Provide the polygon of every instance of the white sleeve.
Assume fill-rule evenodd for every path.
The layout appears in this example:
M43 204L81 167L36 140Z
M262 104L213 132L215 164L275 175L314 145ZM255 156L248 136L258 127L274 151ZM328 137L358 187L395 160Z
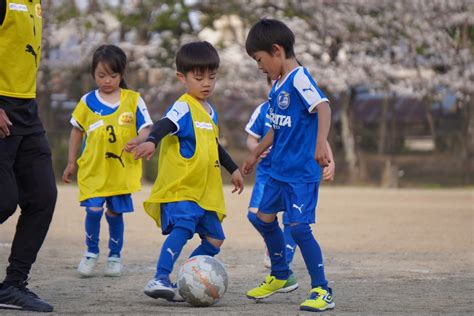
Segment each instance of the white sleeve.
M293 84L296 89L300 95L303 99L308 112L312 112L317 106L319 104L323 102L329 102L327 98L320 91L317 85L313 84L303 70L299 70L295 76Z
M83 131L83 129L77 121L72 117L71 116L70 122L72 126L77 128L82 131Z
M186 114L190 112L189 105L185 102L175 102L167 112L164 116L169 119L176 125L177 129L174 134L175 134L180 130L180 126L182 122L184 124L182 119L186 116Z
M258 120L260 116L261 109L264 103L262 103L255 109L245 127L245 131L249 134L253 136L258 139L259 139L263 136L259 134L260 133L257 133L256 129L258 129Z
M150 115L147 109L147 107L143 99L139 95L137 106L137 132L139 132L144 128L153 125Z

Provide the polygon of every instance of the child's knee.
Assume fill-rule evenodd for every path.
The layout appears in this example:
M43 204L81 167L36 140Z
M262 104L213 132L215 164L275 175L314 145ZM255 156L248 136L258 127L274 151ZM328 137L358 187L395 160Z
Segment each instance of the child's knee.
M207 236L202 240L205 240L215 247L219 248L223 246L224 240L217 239Z
M224 240L220 240L206 236L202 241L202 246L205 252L209 255L213 256L217 255L220 251L220 249L223 244Z
M86 207L86 212L91 215L95 215L100 216L98 215L102 216L103 212L103 208L101 207Z
M278 220L275 217L272 222L267 222L261 219L257 215L257 228L262 234L271 232L279 228Z
M294 225L290 225L289 228L291 232L291 234L294 240L298 243L308 238L313 237L311 228L309 224L306 224L301 223Z
M122 213L118 213L113 211L109 209L107 209L106 214L107 216L112 217L116 217L122 215Z
M257 211L256 216L258 219L266 223L270 223L274 222L277 217L276 218L276 214L269 214L263 213L259 211Z

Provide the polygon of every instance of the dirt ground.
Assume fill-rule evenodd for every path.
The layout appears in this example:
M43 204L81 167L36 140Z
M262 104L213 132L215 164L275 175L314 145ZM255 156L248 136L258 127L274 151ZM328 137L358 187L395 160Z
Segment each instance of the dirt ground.
M357 314L361 315L398 314L474 314L474 189L424 190L420 189L400 190L322 186L317 214L318 222L312 229L323 248L327 277L334 292L336 309L325 314ZM102 277L107 251L108 229L104 218L102 223L101 256L95 277L85 279L79 278L75 270L84 250L83 225L84 213L76 201L77 189L73 186L61 186L55 216L48 236L31 273L30 288L55 305L55 314L188 314L193 315L240 314L257 315L269 314L294 315L300 314L298 306L304 299L309 289L309 279L301 255L297 251L293 267L301 287L292 293L275 295L257 304L245 297L246 291L259 283L267 272L263 265L263 242L246 219L246 207L251 191L250 187L240 196L230 194L230 187L225 187L228 216L224 223L227 239L219 257L226 265L229 275L229 287L227 293L217 305L207 308L194 308L186 303L170 303L163 300L154 300L142 294L145 284L153 275L163 236L141 207L141 203L147 196L150 186L135 195L135 212L126 216L123 277L117 278ZM0 227L0 278L3 278L17 217L17 214ZM198 243L197 237L185 247L178 264L184 260Z

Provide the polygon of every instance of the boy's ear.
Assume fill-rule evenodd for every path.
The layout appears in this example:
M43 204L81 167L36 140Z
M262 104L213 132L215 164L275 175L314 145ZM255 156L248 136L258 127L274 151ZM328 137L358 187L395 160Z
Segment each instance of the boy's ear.
M176 77L177 75L178 80L184 84L186 83L186 79L184 74L180 72L176 72Z
M284 51L283 47L277 44L273 44L272 47L272 55L276 57L281 57L284 52Z

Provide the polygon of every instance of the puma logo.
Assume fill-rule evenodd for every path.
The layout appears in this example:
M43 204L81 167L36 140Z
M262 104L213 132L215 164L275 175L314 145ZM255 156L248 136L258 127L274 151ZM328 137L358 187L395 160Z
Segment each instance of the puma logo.
M285 251L280 251L282 252L277 253L279 252L273 254L275 255L273 256L277 257L281 257L282 259L283 255L283 252Z
M302 208L304 204L301 204L301 206L299 206L295 204L293 204L292 207L297 209L301 214L302 212Z
M106 152L106 157L104 158L108 159L111 158L119 160L119 161L124 168L125 166L123 162L121 157L122 157L123 151L123 149L120 155L121 156L118 156L115 154L110 152Z
M308 92L306 91L310 91L314 92L313 87L311 84L308 88L304 88L302 89L303 93Z
M167 248L166 252L167 250L168 254L169 252L172 258L172 260L174 260L174 256L178 253L176 252L174 252L170 249L172 248Z
M38 54L37 53L34 49L30 44L27 44L26 47L25 52L29 53L34 57L35 61L35 66L38 67L37 62L37 58ZM38 47L38 51L40 48L41 47Z
M291 250L293 253L295 249L295 247L294 247L289 244L287 244L286 247L287 248Z
M114 240L116 239L110 238L111 241L117 245L118 245L118 244L120 240L121 239Z
M87 239L92 240L93 236L93 234L90 234L90 235L86 233L86 237Z

